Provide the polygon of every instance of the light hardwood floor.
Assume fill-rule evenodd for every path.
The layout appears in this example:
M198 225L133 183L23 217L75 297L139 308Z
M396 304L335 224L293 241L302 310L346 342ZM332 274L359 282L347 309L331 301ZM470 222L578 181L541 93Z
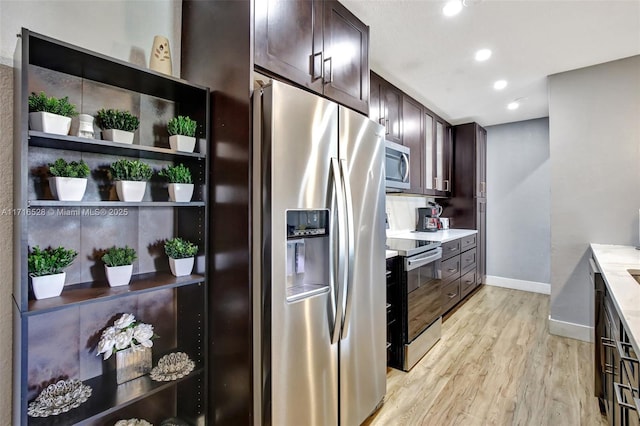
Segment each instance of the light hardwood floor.
M495 287L484 286L443 322L442 338L409 373L389 368L387 376L387 393L382 407L365 422L366 426L412 425L444 426L455 425L530 425L569 426L573 425L598 426L607 424L599 411L597 399L593 395L593 344L548 334L549 296Z

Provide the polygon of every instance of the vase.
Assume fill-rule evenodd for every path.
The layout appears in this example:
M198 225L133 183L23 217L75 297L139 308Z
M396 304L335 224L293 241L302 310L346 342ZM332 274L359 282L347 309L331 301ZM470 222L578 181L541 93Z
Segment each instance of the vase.
M94 139L94 130L93 125L94 117L88 114L79 114L78 117L79 121L79 125L77 135L79 137Z
M130 132L116 129L106 129L102 131L103 139L109 141L127 144L132 144L134 137L134 132Z
M116 181L116 192L120 201L129 202L140 202L144 197L147 181Z
M194 263L194 257L185 258L179 259L174 259L170 257L169 260L170 268L173 275L177 277L190 275L192 271Z
M133 265L129 265L115 266L112 267L105 265L105 272L109 286L114 287L128 285L130 282L132 275Z
M194 188L194 184L174 183L170 183L168 186L169 200L173 202L190 202L193 194Z
M47 112L31 112L29 115L29 126L31 130L54 134L64 135L68 135L71 125L71 118L64 116Z
M156 35L154 38L151 53L149 65L149 69L165 74L172 75L172 64L168 38Z
M186 152L193 152L195 147L195 143L196 141L195 137L191 137L182 135L173 135L169 137L170 147L172 150Z
M151 348L139 346L135 348L130 348L116 352L116 381L118 385L150 373L152 366L152 352Z
M86 190L87 184L87 178L76 178L55 176L49 179L49 185L53 197L60 201L81 201Z
M39 300L47 298L55 297L60 295L63 289L66 276L66 272L62 272L57 274L38 276L31 276L33 290L35 298Z

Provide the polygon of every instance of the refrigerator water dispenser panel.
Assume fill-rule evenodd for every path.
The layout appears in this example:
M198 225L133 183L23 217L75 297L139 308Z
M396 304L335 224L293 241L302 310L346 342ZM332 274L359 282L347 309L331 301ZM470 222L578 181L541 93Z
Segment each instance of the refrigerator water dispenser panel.
M286 211L287 228L286 251L286 295L288 302L295 302L329 291L329 270L330 254L329 249L330 241L328 228L329 216L329 210L324 209L320 210L290 210Z

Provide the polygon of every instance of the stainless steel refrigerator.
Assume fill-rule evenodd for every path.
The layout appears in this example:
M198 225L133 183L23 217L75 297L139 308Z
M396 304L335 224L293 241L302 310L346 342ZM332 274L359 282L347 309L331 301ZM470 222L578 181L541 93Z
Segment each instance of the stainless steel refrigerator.
M384 204L384 157L383 128L366 117L308 92L276 81L254 93L253 196L254 384L256 424L289 425L360 425L381 403L386 391L386 305Z

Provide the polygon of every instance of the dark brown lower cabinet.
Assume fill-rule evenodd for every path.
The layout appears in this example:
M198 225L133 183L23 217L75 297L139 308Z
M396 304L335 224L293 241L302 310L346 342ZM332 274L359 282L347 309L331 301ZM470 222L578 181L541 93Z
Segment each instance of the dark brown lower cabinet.
M477 279L477 250L476 243L477 233L473 235L449 241L442 244L443 256L441 263L442 288L441 303L441 313L444 314L457 305L479 285Z

